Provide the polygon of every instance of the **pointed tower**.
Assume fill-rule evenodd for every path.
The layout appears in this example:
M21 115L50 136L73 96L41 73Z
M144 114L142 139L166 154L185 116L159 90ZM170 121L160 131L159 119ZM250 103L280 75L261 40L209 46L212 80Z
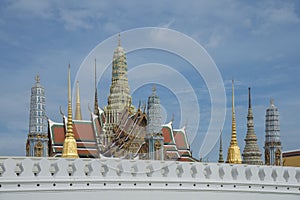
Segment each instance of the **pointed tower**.
M94 114L98 116L99 116L98 102L97 87L97 77L96 64L96 60L95 58L94 73L95 73L94 76L95 76L94 79L94 85L95 83L94 87L95 89L94 102Z
M248 107L247 124L247 132L245 140L246 143L245 146L242 156L243 156L243 163L247 164L256 165L262 165L263 163L261 158L261 154L262 155L260 151L257 142L257 138L254 129L254 125L252 108L251 103L251 90L249 86L248 91L249 103Z
M45 105L45 95L44 88L40 83L40 78L38 74L36 77L36 82L35 84L31 89L30 114L29 131L28 137L26 145L26 156L37 157L47 157L48 155L48 142L47 125L47 121Z
M152 93L148 98L148 104L147 109L148 123L146 131L146 141L148 142L149 152L149 159L152 160L163 160L164 158L164 151L163 147L164 143L163 144L164 140L162 133L161 122L162 116L160 105L160 100L158 96L156 94L156 89L154 85L152 89Z
M108 105L104 108L104 112L106 119L105 129L107 137L109 144L112 140L113 136L113 128L116 124L118 120L119 115L125 108L129 110L130 113L134 114L134 108L132 105L132 100L129 87L127 75L127 66L126 55L124 50L121 46L120 35L119 36L118 47L115 49L113 57L112 68L112 80L110 88L110 93L108 99Z
M234 100L234 82L232 79L232 129L230 145L228 149L228 154L226 163L241 164L242 162L241 156L240 149L237 142L236 133L236 124L235 117Z
M264 145L265 151L265 164L268 165L281 165L282 161L281 160L281 149L282 149L281 145L280 134L279 113L278 108L274 105L274 101L272 98L270 101L270 106L266 111L265 132L266 132L265 141L265 147Z
M68 112L67 125L67 129L63 146L63 150L62 157L65 158L78 158L77 145L76 141L74 137L73 129L72 114L72 107L71 88L70 67L70 66L69 64L68 71Z
M219 152L219 156L218 163L224 163L223 155L222 140L222 132L220 135L220 139Z
M75 116L75 120L82 120L81 106L80 99L80 92L79 87L79 83L77 80L76 85L76 105Z

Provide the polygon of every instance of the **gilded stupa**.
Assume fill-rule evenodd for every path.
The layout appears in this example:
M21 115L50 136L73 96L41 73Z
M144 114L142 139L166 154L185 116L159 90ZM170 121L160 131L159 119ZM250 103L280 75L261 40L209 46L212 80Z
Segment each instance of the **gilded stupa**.
M63 146L62 158L78 158L77 145L76 141L74 137L73 129L72 112L72 107L71 88L71 87L70 68L70 64L68 70L68 112L67 125L67 129Z
M235 116L234 99L234 82L232 79L232 129L230 145L228 149L228 154L226 163L239 164L243 163L242 162L241 156L240 149L237 142L236 131L236 123Z

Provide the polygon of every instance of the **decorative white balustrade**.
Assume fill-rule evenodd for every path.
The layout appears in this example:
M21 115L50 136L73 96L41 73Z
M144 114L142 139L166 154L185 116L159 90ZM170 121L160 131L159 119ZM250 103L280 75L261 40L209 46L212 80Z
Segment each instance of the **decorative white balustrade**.
M271 166L239 165L235 165L212 163L193 163L162 161L134 160L106 159L73 159L51 158L14 158L0 158L0 193L6 191L55 190L94 189L116 189L120 188L124 189L161 189L194 190L233 190L263 192L272 192L300 194L300 168Z

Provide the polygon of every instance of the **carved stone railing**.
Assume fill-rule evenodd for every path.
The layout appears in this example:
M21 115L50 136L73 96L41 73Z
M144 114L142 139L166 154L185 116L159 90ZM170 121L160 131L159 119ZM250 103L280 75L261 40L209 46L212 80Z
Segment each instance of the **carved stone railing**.
M269 192L292 193L300 194L300 168L271 166L240 165L236 165L212 163L190 163L184 162L162 161L129 160L111 159L73 159L51 158L37 158L15 157L6 158L0 157L0 191L41 190L62 190L83 189L128 188L137 188L157 189L161 188L168 189L197 190L231 190Z

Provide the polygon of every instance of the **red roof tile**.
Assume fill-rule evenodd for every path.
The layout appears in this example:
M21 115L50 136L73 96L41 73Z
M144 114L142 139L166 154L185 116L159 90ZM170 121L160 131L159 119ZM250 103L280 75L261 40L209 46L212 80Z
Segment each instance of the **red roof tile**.
M74 136L76 140L87 141L95 141L95 137L92 125L92 123L88 123L76 122L74 123L73 124L73 130Z
M174 137L173 139L173 134L172 130L168 127L164 126L162 129L162 133L164 138L164 144L175 144Z
M73 122L73 130L74 136L76 140L77 146L77 150L80 157L99 157L98 150L92 122L84 121L75 121L77 122ZM50 129L49 127L50 132L49 134L51 138L49 147L53 153L54 155L62 153L63 145L65 137L65 129L64 124L61 124L52 122L48 124L50 125Z
M53 135L51 136L53 140L54 144L63 144L65 137L65 130L63 125L54 125L50 128L52 129L52 133Z
M178 149L189 149L189 145L188 144L186 135L184 131L180 130L173 130L174 134L175 142L176 140L176 145Z

